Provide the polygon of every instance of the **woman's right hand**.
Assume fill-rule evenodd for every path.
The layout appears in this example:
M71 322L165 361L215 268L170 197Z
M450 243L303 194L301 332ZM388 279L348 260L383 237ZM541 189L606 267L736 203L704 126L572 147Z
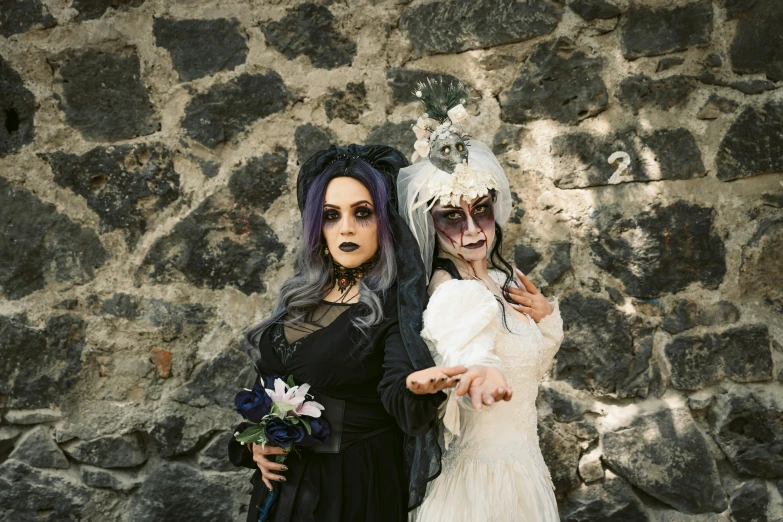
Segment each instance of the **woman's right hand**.
M409 374L406 380L406 385L409 391L415 394L433 394L447 388L452 388L460 382L460 376L467 371L466 367L460 365L448 368L436 366L417 371Z
M283 448L269 445L263 446L259 444L248 444L247 447L253 454L253 458L262 474L262 479L269 490L272 490L271 480L283 482L286 480L284 476L272 473L272 471L285 471L289 468L283 464L280 464L274 461L274 456L271 461L267 456L281 455L285 453Z

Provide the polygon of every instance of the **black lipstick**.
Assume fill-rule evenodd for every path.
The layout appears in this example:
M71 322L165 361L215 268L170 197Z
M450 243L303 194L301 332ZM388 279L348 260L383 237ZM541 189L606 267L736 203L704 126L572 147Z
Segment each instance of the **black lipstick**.
M348 252L352 252L358 249L359 245L349 242L345 242L340 244L339 248L341 251Z
M471 249L476 249L481 248L485 245L486 241L484 240L480 240L480 241L473 243L465 245L464 244L464 248Z

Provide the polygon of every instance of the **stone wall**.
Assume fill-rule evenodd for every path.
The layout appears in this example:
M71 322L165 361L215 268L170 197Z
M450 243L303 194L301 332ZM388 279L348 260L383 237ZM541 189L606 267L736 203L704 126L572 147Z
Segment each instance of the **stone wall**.
M415 82L428 76L459 78L473 89L468 125L473 137L491 144L513 185L516 207L507 229L507 255L561 303L567 337L539 397L541 444L554 477L563 521L783 521L783 82L783 4L778 0L575 0L325 1L320 3L196 0L0 0L0 520L242 521L250 472L232 470L224 455L233 395L250 373L240 342L243 330L267 313L282 281L291 274L300 225L293 189L298 166L309 154L332 143L387 143L412 154L411 123L421 112L410 96Z

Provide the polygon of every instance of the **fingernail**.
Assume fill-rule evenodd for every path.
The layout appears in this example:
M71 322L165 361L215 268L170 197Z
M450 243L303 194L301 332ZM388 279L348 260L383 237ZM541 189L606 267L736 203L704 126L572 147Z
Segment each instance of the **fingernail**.
M433 383L435 382L435 378L432 378L430 382Z
M441 380L442 381L446 381L447 380L446 377L442 377Z
M287 466L283 466L282 469L284 471L288 471L288 467Z
M460 379L458 378L454 381L457 383L461 382L460 381Z
M282 482L285 482L286 480L286 478L282 476L281 476L279 480Z

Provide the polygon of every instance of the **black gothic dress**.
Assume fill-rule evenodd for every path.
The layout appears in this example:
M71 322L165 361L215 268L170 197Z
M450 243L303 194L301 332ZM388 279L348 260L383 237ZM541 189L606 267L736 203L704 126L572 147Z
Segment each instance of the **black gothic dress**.
M415 436L425 433L436 419L438 408L446 394L416 395L408 390L405 383L407 376L414 371L399 332L396 289L391 288L384 303L384 321L363 335L350 321L361 305L335 304L324 301L306 322L295 325L274 324L263 334L258 347L261 354L259 369L265 375L292 375L297 383L309 383L317 399L319 393L345 402L339 453L315 453L305 450L287 457L286 482L280 482L280 495L272 519L276 522L407 522L408 481L404 453L406 435ZM248 522L257 522L259 509L264 504L268 491L248 449L232 440L228 454L234 464L257 469L251 480L254 486L248 513Z

